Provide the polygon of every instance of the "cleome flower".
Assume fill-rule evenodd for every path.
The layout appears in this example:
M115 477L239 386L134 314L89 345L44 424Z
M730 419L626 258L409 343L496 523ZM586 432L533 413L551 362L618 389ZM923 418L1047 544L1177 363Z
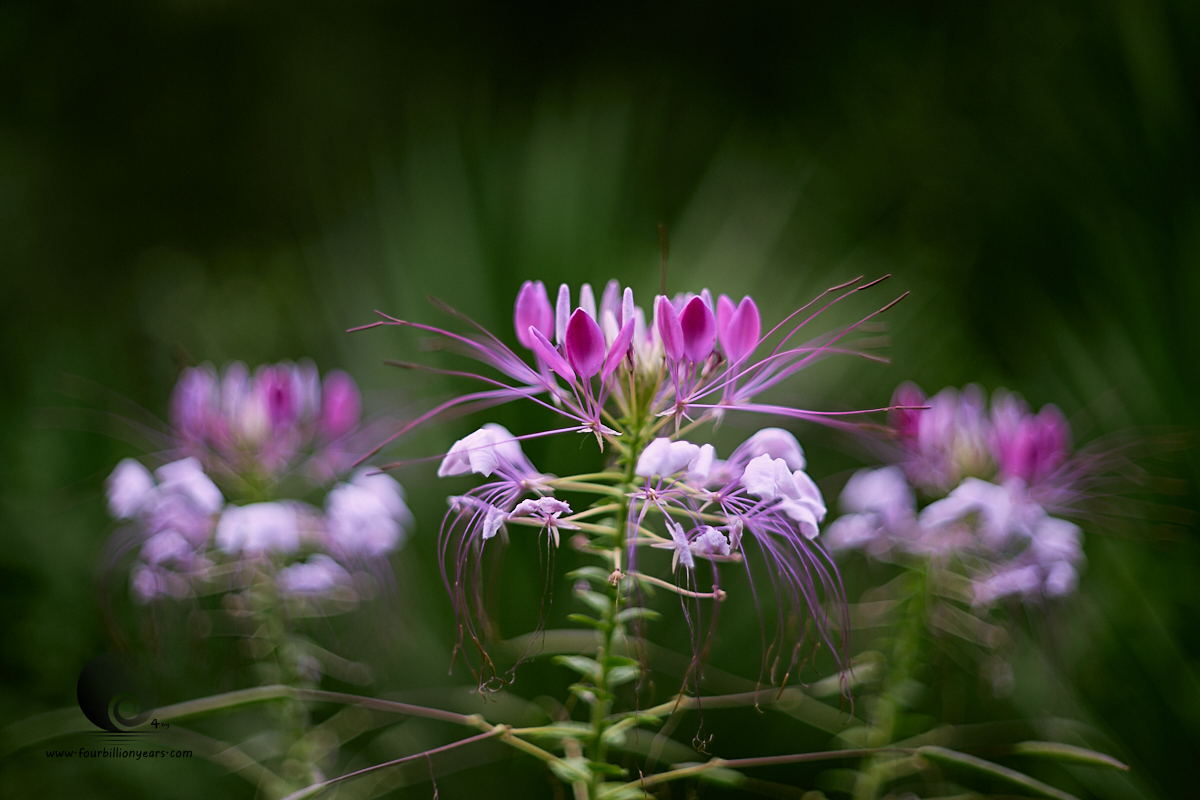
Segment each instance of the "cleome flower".
M391 439L451 411L518 400L534 402L563 420L563 425L517 437L490 423L452 444L437 470L440 478L476 474L485 482L452 498L438 538L444 581L459 617L459 647L471 643L490 670L485 641L495 635L484 602L482 558L512 526L532 526L544 533L549 555L562 543L561 530L573 530L572 543L590 552L620 553L609 571L632 603L642 582L661 580L640 572L641 548L671 550L675 591L692 600L724 598L715 566L712 593L698 586L700 562L739 562L751 577L756 598L771 592L779 601L759 607L775 609L772 670L788 671L799 662L798 632L810 618L821 645L840 653L831 604L844 603L839 577L817 534L827 511L794 435L780 428L763 428L723 461L711 444L688 442L686 434L705 422L719 423L728 413L741 411L838 424L846 412L820 412L760 403L757 398L808 365L833 354L865 355L851 335L884 308L857 322L802 343L798 334L828 308L870 285L856 280L833 288L765 332L756 302L701 293L654 297L649 315L635 303L633 292L611 280L599 297L587 283L575 293L564 284L552 298L542 282L526 281L517 294L513 315L516 350L492 333L443 306L473 329L466 334L389 317L371 325L407 326L443 338L457 351L494 368L498 376L439 369L433 371L478 380L481 389L447 400L403 425ZM522 452L518 440L573 433L593 436L612 461L602 473L561 478L538 472ZM576 513L560 493L600 496L596 503Z
M1032 414L1019 396L1000 390L993 395L989 411L983 392L977 386L962 390L946 389L929 400L927 411L893 411L892 422L898 447L897 465L856 473L847 484L840 499L845 514L831 525L826 538L834 550L860 549L877 558L917 558L964 569L971 580L973 603L984 608L1008 596L1033 601L1061 597L1074 591L1084 559L1080 526L1059 517L1077 512L1077 503L1085 498L1095 462L1070 452L1071 432L1061 413L1052 405ZM914 384L903 384L894 395L895 405L912 406L925 402L924 394ZM918 511L918 496L931 500Z
M322 597L347 590L357 570L377 570L378 561L400 546L413 523L400 485L390 476L362 468L348 475L354 458L352 444L361 434L361 401L355 382L342 372L330 372L322 382L311 363L266 365L251 373L236 361L220 377L210 365L184 370L171 398L173 458L152 472L134 458L121 461L106 482L111 516L126 523L119 538L124 551L136 551L130 588L139 602L229 589L230 569L247 586L253 575L268 575L280 596ZM326 487L323 510L299 498Z

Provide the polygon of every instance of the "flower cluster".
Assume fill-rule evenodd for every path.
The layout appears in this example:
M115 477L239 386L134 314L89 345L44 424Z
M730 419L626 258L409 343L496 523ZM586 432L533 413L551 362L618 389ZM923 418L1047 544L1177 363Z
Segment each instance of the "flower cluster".
M815 620L820 639L834 650L826 604L844 601L837 570L816 538L826 510L819 491L806 473L803 452L792 434L777 428L763 429L737 448L727 461L718 460L712 445L696 445L682 438L702 423L719 421L730 411L749 411L799 419L832 420L847 412L819 412L757 402L756 397L817 360L834 353L859 353L848 337L865 319L803 343L793 341L801 329L832 304L867 286L854 281L829 290L764 333L759 311L753 299L713 298L709 292L655 297L651 317L635 303L632 290L610 281L597 303L593 289L584 283L573 305L569 286L560 286L553 306L542 282L526 281L513 307L516 339L529 354L525 358L474 322L475 334L462 334L389 317L377 324L407 326L447 338L461 351L492 367L512 382L473 373L452 372L479 380L486 388L447 401L402 427L393 438L453 408L528 399L566 420L562 427L518 437L491 423L454 444L440 465L440 477L476 473L490 480L466 493L452 497L440 538L444 580L459 613L460 637L483 647L480 555L487 543L512 524L539 528L549 548L559 545L563 529L578 532L573 540L584 550L619 554L612 565L612 583L632 592L645 581L664 583L639 571L639 549L644 546L672 550L672 572L684 567L677 583L666 584L685 597L723 599L715 566L712 593L695 591L697 559L742 562L759 592L755 564L765 567L778 602L776 631L795 630L805 617ZM590 434L612 457L610 468L598 474L560 478L538 472L523 453L518 440L571 432ZM575 514L559 492L600 495L602 500ZM775 648L789 668L797 662L797 649Z
M917 386L907 383L896 390L895 405L909 408L892 412L892 423L899 448L895 465L855 473L839 498L846 513L831 525L825 538L832 550L861 549L879 558L895 554L944 561L952 557L966 566L972 579L974 603L983 607L1009 595L1030 599L1060 597L1074 591L1083 559L1081 528L1052 514L1070 513L1085 466L1072 457L1070 429L1059 410L1050 404L1034 415L1019 396L998 390L988 408L983 392L973 385L959 392L949 387L928 400ZM930 501L918 511L918 496ZM925 405L927 410L910 410Z
M170 420L181 454L198 458L208 472L248 482L246 488L256 488L298 471L324 483L349 469L356 457L352 443L361 421L361 396L353 379L343 371L330 371L322 382L313 363L304 360L297 364L286 362L258 367L253 376L242 362L230 363L221 375L209 364L183 370L170 402Z
M208 366L184 370L170 405L173 430L183 456L158 467L153 473L135 459L124 459L107 480L109 509L115 519L132 521L132 547L138 552L132 579L133 594L144 603L160 597L184 597L229 577L231 570L269 572L283 596L302 597L351 596L353 573L399 547L412 522L400 485L392 478L363 468L346 477L351 460L345 445L359 428L361 402L357 387L345 373L329 373L322 385L312 364L279 364L261 367L252 379L243 363L228 366L222 379ZM310 491L326 478L348 477L326 491L323 509L282 494L285 477L306 476L304 487Z

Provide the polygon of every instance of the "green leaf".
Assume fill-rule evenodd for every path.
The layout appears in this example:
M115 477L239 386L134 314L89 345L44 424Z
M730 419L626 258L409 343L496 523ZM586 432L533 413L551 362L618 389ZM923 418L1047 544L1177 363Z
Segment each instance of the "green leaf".
M612 609L612 600L606 595L591 591L577 591L576 596L602 616L610 616Z
M598 700L608 700L612 697L611 693L597 688L593 686L576 683L568 687L569 691L590 706L594 705Z
M656 621L661 619L661 614L651 609L643 607L632 607L623 610L617 614L617 622L624 623L637 619L644 619L650 621Z
M583 614L575 614L573 613L568 615L567 620L583 625L586 625L598 629L605 627L605 623Z
M568 783L573 783L578 781L589 782L592 776L588 768L588 763L586 759L580 757L576 758L559 759L549 762L549 766L552 772L561 780Z
M567 577L573 580L586 579L604 585L608 584L610 573L606 572L601 568L593 566L585 566L567 573Z
M1079 800L1075 796L1039 781L1018 771L969 755L937 746L924 746L917 749L917 754L951 772L969 776L985 776L1002 781L1040 796L1057 800Z
M609 688L614 688L630 681L638 678L642 671L640 667L636 666L618 666L611 669L607 674L607 684Z
M589 761L588 766L593 773L621 777L627 774L626 770L617 765L605 762Z
M601 676L601 668L599 664L596 660L584 656L566 655L561 655L553 658L553 663L567 667L586 677L588 677L598 682Z
M539 727L523 729L521 735L527 737L549 738L558 740L565 739L585 739L591 736L591 727L585 723L565 721Z
M601 784L598 796L602 800L640 800L651 795L636 782L619 784L613 783Z
M1060 762L1112 768L1125 771L1129 771L1129 766L1110 756L1088 749L1061 743L1037 741L1028 741L1016 744L1013 750L1015 754L1037 757Z
M640 667L641 663L637 660L627 656L615 655L610 655L604 659L604 667L610 669L617 667L626 666L633 666Z

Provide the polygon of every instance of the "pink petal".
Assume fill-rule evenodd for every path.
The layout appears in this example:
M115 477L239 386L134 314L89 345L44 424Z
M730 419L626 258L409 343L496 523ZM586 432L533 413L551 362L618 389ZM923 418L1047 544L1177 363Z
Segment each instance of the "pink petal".
M682 360L684 353L684 343L680 320L675 311L670 300L663 296L659 296L656 305L657 326L663 343L665 353L670 360L676 362Z
M600 316L603 317L605 311L611 312L619 325L623 323L621 315L621 290L619 284L614 278L607 283L602 295L599 311Z
M738 363L752 353L757 346L761 335L761 319L756 304L749 296L745 296L729 319L727 328L722 331L722 342L726 355L732 363Z
M730 322L736 312L737 307L727 295L723 294L718 297L716 313L720 341L728 356L729 327Z
M535 328L529 327L529 332L533 342L533 350L552 370L570 383L574 383L576 375L569 364L543 334Z
M606 346L603 334L593 317L584 308L576 309L567 326L565 348L567 360L577 373L585 379L593 376L599 372L605 359Z
M889 412L889 424L903 438L916 440L920 426L919 422L922 411L914 409L896 409ZM901 406L920 406L927 405L927 398L925 394L914 382L904 382L893 393L891 404Z
M585 311L594 321L597 317L595 299L591 285L586 283L581 286L579 304L579 308Z
M357 386L352 377L342 371L332 371L326 375L322 387L322 395L319 427L324 438L328 441L336 440L351 430L359 423L361 415L361 397Z
M601 373L602 380L606 380L629 352L634 331L634 321L631 317L623 325L608 352Z
M522 286L516 301L514 311L514 324L519 342L528 349L533 349L532 339L528 333L529 327L534 327L547 336L554 330L554 314L549 302L544 284L540 281L526 281Z
M713 351L717 336L716 321L711 311L700 296L692 298L685 306L679 318L683 340L685 354L691 363L702 363Z

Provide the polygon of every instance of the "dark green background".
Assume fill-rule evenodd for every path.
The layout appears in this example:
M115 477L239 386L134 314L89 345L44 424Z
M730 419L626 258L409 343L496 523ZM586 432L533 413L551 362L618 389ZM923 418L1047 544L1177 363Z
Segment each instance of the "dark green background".
M342 334L379 310L431 322L441 318L423 299L432 292L511 339L511 303L523 279L631 282L644 305L657 285L657 222L671 231L670 289L754 294L772 321L832 283L860 274L895 276L855 307L862 312L908 290L913 294L888 314L891 365L831 361L801 376L782 398L822 408L881 405L906 377L932 389L975 381L1062 406L1083 440L1134 425L1195 429L1200 385L1200 184L1196 145L1200 6L1179 1L793 4L773 6L318 3L168 0L118 4L25 1L0 5L0 414L0 724L71 703L77 671L119 631L176 664L175 696L193 696L245 677L224 674L232 653L179 632L187 613L137 614L115 578L115 627L103 623L101 547L113 528L103 508L102 480L120 457L138 453L78 408L120 411L117 400L63 380L77 375L162 415L180 364L307 357L354 373L374 410L403 416L455 387L381 366L383 358L413 358L418 340L390 331ZM1167 542L1135 529L1123 538L1089 537L1082 594L1030 626L1011 702L968 702L974 718L1045 714L1084 719L1102 730L1134 769L1130 782L1095 790L1112 797L1183 797L1193 791L1200 754L1200 558L1192 529ZM434 538L449 487L434 483L431 466L401 472L420 526L396 562L398 587L368 620L330 623L320 634L376 667L378 693L464 682L446 676L452 621L434 569ZM51 762L37 749L0 761L0 790L7 795L162 797L250 791L202 762L159 770ZM753 714L705 720L717 753L758 754L825 746L828 737ZM550 793L538 767L515 759L438 781L442 797ZM510 636L530 627L540 586L534 548L515 548L506 561ZM811 451L810 471L833 492L853 462L826 432L797 429ZM753 625L729 625L713 658L724 668L754 678L759 645ZM527 447L541 468L562 472L596 456L567 439ZM394 451L399 456L438 453L482 418L422 432ZM520 433L545 421L527 409L507 408L493 416ZM1169 470L1194 482L1197 460L1187 454ZM1191 507L1193 493L1160 502Z

